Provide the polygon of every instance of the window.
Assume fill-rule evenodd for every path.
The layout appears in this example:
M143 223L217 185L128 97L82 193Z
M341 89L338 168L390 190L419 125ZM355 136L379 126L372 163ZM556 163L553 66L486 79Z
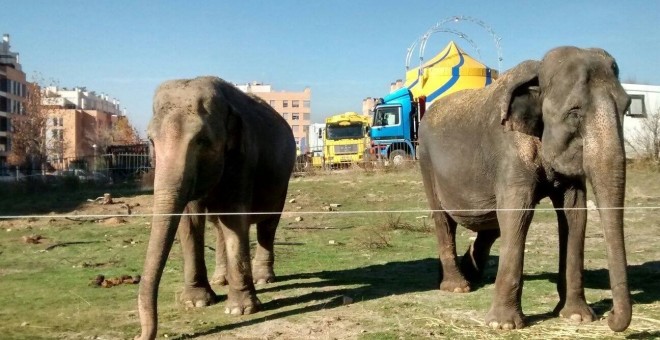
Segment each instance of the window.
M310 107L310 101L308 100L304 100L303 103L303 107L308 108Z
M299 125L291 125L293 132L296 133L299 131Z
M299 107L299 100L292 100L292 107L296 107L295 108Z
M292 113L292 120L299 120L299 114L297 113Z
M276 103L276 101L274 100L270 100L269 103L271 107L275 107Z
M303 120L309 121L310 119L310 113L303 113Z
M1 96L0 97L0 111L7 112L9 111L8 106L9 108L8 98Z
M284 112L283 114L282 112L282 115L285 120L289 120L289 113Z
M58 126L58 119L55 117L53 117L52 120L52 125L54 126Z
M285 108L289 107L288 106L288 100L283 100L282 106Z
M15 100L13 100L12 103L12 113L17 114L19 114L21 112L20 107L20 102Z
M630 105L626 111L624 115L635 117L646 117L646 110L644 100L645 99L644 95L633 94L630 95L631 101Z
M59 126L63 126L63 117L60 117L59 120Z
M399 125L399 120L400 112L399 114L400 107L396 106L387 106L383 107L378 107L374 119L374 126L382 126Z

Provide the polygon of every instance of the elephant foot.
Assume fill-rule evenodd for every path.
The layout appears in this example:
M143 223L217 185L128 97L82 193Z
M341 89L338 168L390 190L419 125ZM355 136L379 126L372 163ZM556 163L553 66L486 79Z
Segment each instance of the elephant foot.
M261 303L254 293L250 293L249 291L232 291L231 288L228 294L228 299L225 310L225 314L238 315L244 315L256 313L260 310Z
M470 292L471 288L469 282L462 278L460 279L443 279L440 285L440 290L445 291L456 293L465 293Z
M221 268L223 269L216 268L216 269L213 275L210 280L210 284L214 285L223 286L227 285L228 283L227 277L226 268Z
M275 274L273 270L272 261L265 265L260 265L255 262L252 266L252 275L254 284L259 285L275 282Z
M506 330L519 329L524 327L524 317L523 313L519 310L511 308L499 307L493 306L487 314L485 320L486 325L487 325L493 329L502 330Z
M579 302L567 303L561 309L561 303L556 306L555 311L556 314L558 309L560 309L558 313L560 317L570 319L571 321L582 322L591 322L595 320L596 316L593 310L589 307L585 301L577 301Z
M209 306L217 302L217 297L214 292L210 287L185 287L183 291L180 296L180 300L183 305L187 307L202 307Z

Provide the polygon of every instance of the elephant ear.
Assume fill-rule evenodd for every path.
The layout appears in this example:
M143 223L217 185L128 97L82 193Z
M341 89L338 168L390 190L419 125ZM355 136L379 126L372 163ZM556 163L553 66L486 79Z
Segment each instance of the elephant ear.
M540 136L542 125L541 115L540 92L538 84L539 61L528 60L521 63L508 71L500 77L495 85L497 88L493 93L493 101L497 109L500 113L501 123L507 130L513 130L532 135Z
M242 153L245 145L241 142L244 134L243 127L243 123L241 113L235 106L228 102L228 111L226 123L225 125L227 134L226 149L229 152L236 153Z
M223 128L224 135L218 136L224 139L225 145L225 152L231 154L242 153L244 146L242 142L244 135L243 112L240 110L245 106L242 100L244 95L231 84L224 81L218 78L215 85L214 110L216 114L216 124Z

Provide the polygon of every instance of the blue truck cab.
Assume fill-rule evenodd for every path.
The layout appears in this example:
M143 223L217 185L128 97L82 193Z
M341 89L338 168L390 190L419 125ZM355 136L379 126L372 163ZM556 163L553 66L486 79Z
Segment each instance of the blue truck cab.
M407 160L416 158L417 138L417 133L420 120L425 108L425 98L422 96L415 101L410 90L404 87L393 92L381 99L378 99L374 108L373 121L370 131L371 145L370 154L371 158L383 159L387 159L396 165L398 165Z

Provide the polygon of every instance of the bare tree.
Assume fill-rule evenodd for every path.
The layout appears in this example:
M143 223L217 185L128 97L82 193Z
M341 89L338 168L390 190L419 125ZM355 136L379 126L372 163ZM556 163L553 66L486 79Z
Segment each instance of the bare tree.
M41 89L37 82L29 82L27 85L27 98L23 108L23 113L12 115L12 145L10 154L8 157L9 164L18 166L27 167L31 170L40 170L45 163L47 158L48 152L47 140L46 136L47 132L48 109L42 106L42 94Z
M654 112L649 114L645 117L640 119L640 124L632 130L632 132L629 136L625 138L625 143L633 150L636 155L645 160L649 160L657 163L660 159L660 107Z
M130 123L126 116L120 116L113 125L111 133L112 137L113 144L135 144L140 142L139 135L137 131Z

